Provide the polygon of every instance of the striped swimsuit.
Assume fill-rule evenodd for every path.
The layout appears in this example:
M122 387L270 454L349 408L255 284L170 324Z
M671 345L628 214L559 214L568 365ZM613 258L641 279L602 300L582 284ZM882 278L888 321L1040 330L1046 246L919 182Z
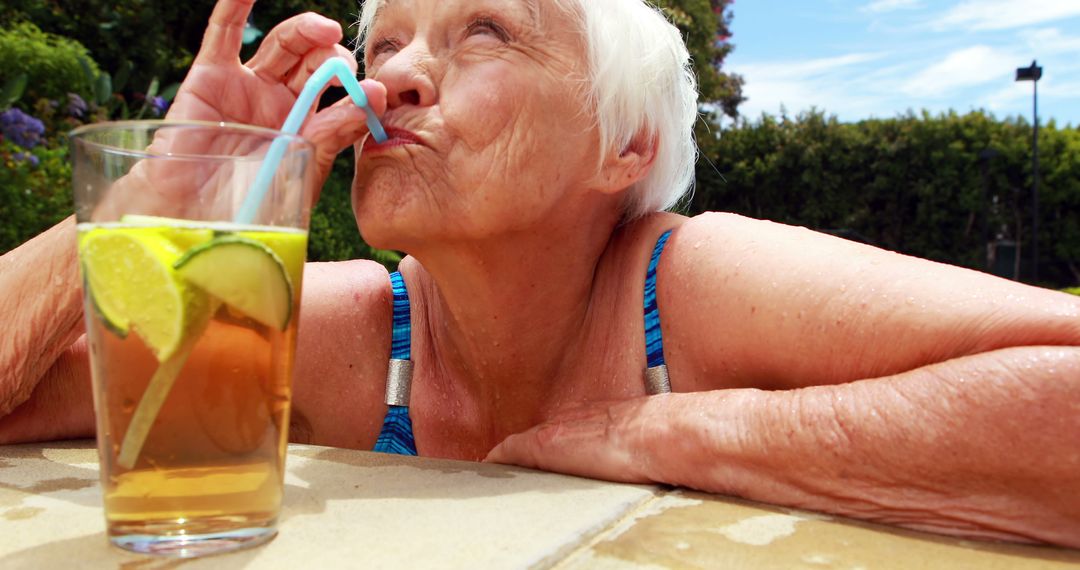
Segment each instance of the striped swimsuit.
M393 332L391 348L391 355L386 384L386 402L388 409L374 451L403 455L417 455L408 406L412 378L410 305L404 281L400 273L396 272L390 275L393 292ZM644 316L647 362L645 381L648 394L654 394L670 392L670 384L664 359L662 338L656 292L657 268L662 251L672 233L669 229L661 235L653 250L647 270L644 291Z

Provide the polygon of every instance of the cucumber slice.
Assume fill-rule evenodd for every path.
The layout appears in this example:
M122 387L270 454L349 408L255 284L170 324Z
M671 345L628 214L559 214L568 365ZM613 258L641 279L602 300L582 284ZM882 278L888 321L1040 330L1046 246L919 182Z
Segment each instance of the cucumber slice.
M189 250L173 265L181 279L198 287L248 317L271 328L283 330L288 326L292 315L293 295L293 286L281 260L272 250L259 241L234 235L216 237Z

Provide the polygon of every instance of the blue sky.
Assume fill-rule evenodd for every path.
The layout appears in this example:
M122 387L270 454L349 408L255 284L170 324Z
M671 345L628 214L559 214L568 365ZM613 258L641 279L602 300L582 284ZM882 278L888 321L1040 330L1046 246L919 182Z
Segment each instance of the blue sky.
M932 111L986 109L999 118L1021 114L1031 120L1032 83L1014 81L1016 67L1028 66L1035 58L1044 69L1039 85L1039 113L1042 124L1053 117L1061 125L1080 126L1080 0L739 0L733 4L733 52L725 63L725 70L744 75L746 100L739 109L745 117L756 118L763 112L778 114L782 104L791 115L814 106L847 122L872 117L891 117L911 109Z

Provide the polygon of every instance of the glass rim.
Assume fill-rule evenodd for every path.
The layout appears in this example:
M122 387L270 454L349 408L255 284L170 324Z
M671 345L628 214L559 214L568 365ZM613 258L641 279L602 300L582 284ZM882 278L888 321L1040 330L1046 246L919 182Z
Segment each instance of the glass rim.
M209 153L160 153L109 144L87 138L87 135L110 130L133 132L137 130L154 131L170 127L207 129L263 137L268 142L282 138L287 139L290 144L299 144L307 147L311 152L315 152L315 145L309 140L297 134L291 134L272 128L222 121L216 121L157 119L144 119L140 120L106 121L79 126L68 133L69 140L97 148L103 151L145 158L193 159L206 160L223 160L234 161L238 159L237 155Z

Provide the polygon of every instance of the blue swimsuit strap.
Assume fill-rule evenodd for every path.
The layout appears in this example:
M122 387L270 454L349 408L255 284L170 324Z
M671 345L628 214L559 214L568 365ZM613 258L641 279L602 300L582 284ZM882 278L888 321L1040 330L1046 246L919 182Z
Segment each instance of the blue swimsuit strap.
M661 393L670 391L670 384L667 377L666 363L664 358L662 334L657 297L657 269L662 251L673 230L668 230L661 235L653 250L647 270L644 291L644 314L647 363L646 380L647 388L650 393Z
M409 298L403 278L399 272L395 272L390 275L393 292L393 328L390 363L387 383L388 409L374 451L402 455L417 455L415 442L407 404L411 379L411 326ZM396 404L388 403L392 397Z
M409 298L403 278L398 271L390 275L393 291L393 327L390 368L388 375L387 397L405 405L388 404L388 409L374 451L404 455L417 455L412 426L407 404L411 378L411 326ZM650 394L671 392L664 358L662 336L656 292L657 284L657 268L661 254L672 232L668 230L661 235L653 250L648 267L644 290L644 313L647 360L646 381L647 389ZM403 375L395 385L395 375Z
M411 360L411 329L410 306L408 294L404 281L400 272L395 272L390 275L393 293L393 314L392 321L393 329L392 336L391 359Z

